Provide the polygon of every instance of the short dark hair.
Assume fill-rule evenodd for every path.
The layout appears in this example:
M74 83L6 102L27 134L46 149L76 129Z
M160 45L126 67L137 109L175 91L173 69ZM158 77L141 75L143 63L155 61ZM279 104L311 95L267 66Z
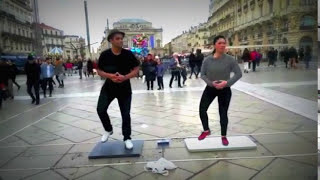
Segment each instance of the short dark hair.
M223 36L221 35L219 35L215 37L213 41L214 46L215 45L217 41L221 38L225 40L227 39Z

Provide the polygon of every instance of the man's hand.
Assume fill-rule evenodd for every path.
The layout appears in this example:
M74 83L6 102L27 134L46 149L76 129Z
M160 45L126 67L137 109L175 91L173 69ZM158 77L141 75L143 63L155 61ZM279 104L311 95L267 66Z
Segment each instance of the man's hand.
M121 83L127 80L127 77L123 75L121 75L121 74L117 72L115 75L116 77L117 82L120 83Z
M227 81L221 80L219 81L215 81L214 80L213 85L216 89L220 89L218 90L225 88L227 84Z

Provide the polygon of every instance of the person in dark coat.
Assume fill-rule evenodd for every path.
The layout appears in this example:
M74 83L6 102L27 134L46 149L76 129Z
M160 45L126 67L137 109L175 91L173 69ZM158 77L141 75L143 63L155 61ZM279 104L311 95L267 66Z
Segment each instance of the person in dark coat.
M16 81L16 76L18 73L18 69L16 65L11 61L9 60L8 62L10 71L10 75L12 76L8 77L12 79L12 83L16 85L19 91L21 87Z
M91 60L90 58L87 63L88 74L88 78L91 73L94 78L93 67L93 62Z
M150 90L150 86L151 86L151 90L153 90L153 85L156 78L156 72L157 62L154 61L152 55L150 54L148 54L146 60L143 62L142 67L144 70L146 80L147 84L147 90Z
M245 49L243 52L243 54L241 58L243 60L244 66L244 73L248 73L249 72L249 68L250 54L249 50L246 48Z
M197 79L199 74L200 74L203 60L204 60L204 56L201 52L201 49L197 49L196 54L196 61L197 71L198 69L196 76Z
M28 60L25 66L25 70L27 77L27 91L30 96L32 99L32 104L36 103L36 105L39 105L40 101L39 92L39 88L40 74L41 72L39 64L35 63L35 60L33 56L29 54L28 59ZM32 92L32 89L33 87L36 97L34 96Z
M83 64L82 59L79 58L77 65L79 72L80 79L82 79L82 74Z
M312 50L310 46L306 46L306 50L304 56L304 61L306 65L306 69L309 69L309 62L311 61L312 57Z
M297 64L296 66L297 62L298 54L296 49L293 47L292 46L289 50L288 54L289 58L290 67L292 68L292 67L296 69L297 68Z
M9 75L9 71L8 64L3 60L5 59L1 59L0 62L0 110L2 107L2 102L3 98L5 100L6 98L5 93L6 95L6 90L8 85Z
M193 52L191 52L189 56L189 65L191 69L191 72L189 78L190 80L192 77L193 72L196 76L195 68L196 64L195 59L196 58Z

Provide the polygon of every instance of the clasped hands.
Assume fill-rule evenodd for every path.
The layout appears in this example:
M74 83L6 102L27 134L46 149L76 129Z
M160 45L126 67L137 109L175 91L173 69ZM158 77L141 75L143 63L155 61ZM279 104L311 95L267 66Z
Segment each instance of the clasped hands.
M127 80L128 79L127 76L121 74L117 72L117 73L111 75L110 78L113 82L117 83L121 83Z
M219 80L215 81L212 82L212 83L215 88L220 90L226 87L227 83L227 81L221 80L217 81Z

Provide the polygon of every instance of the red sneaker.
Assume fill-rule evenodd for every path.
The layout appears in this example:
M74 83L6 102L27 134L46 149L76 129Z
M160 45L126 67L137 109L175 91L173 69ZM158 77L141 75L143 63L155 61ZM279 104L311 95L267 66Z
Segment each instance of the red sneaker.
M209 131L205 131L201 133L201 134L198 138L198 140L202 140L206 138L206 136L210 135L212 133Z
M228 139L226 137L222 137L222 144L225 146L227 146L229 143Z

